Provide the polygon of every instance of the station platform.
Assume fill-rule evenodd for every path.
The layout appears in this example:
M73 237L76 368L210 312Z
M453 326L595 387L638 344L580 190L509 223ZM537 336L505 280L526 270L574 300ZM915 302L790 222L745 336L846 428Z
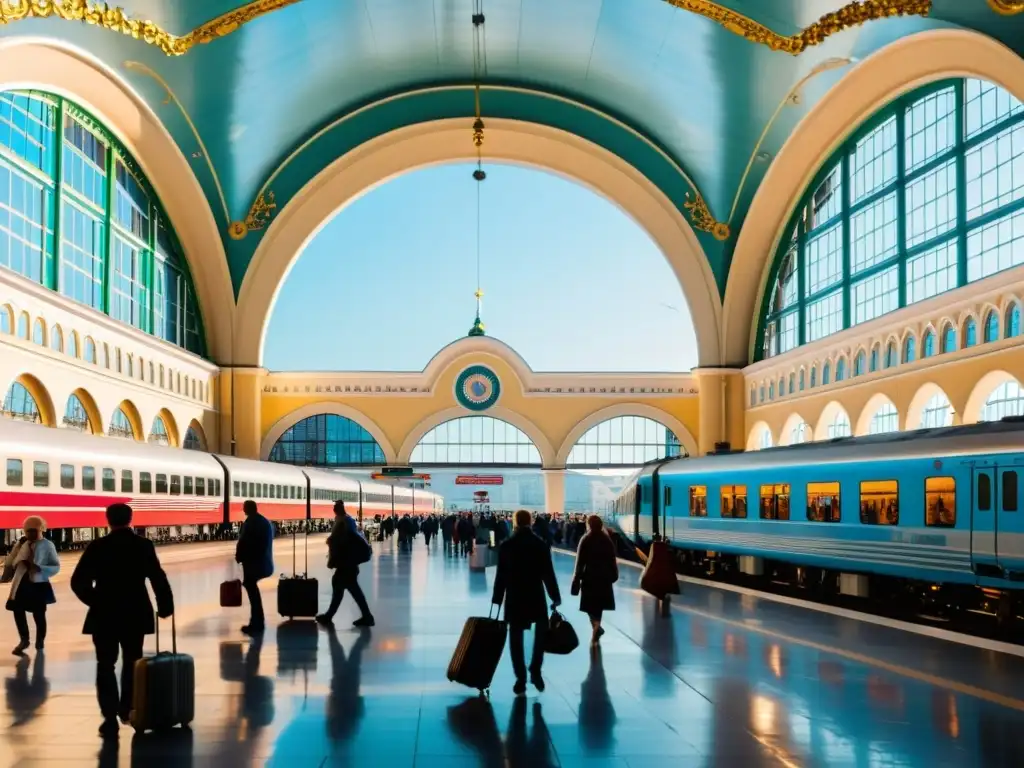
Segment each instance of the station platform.
M192 730L139 738L124 726L118 746L100 744L91 640L80 633L85 611L67 587L75 556L68 556L54 586L59 601L49 612L50 634L45 653L21 659L8 655L17 640L12 617L0 618L0 675L4 676L5 721L0 729L0 766L292 766L576 766L643 767L878 766L1020 766L1024 760L1024 661L1014 648L968 644L746 593L688 582L666 617L637 586L640 571L624 566L617 590L618 611L608 614L600 651L588 649L589 625L568 593L573 557L555 555L567 614L584 642L572 655L545 660L546 692L514 698L512 672L506 654L487 700L446 680L445 670L466 616L486 614L494 572L470 573L467 560L445 556L439 544L428 552L420 537L411 552L398 552L392 542L375 545L375 556L360 578L378 620L372 631L350 628L356 609L347 595L333 632L308 622L282 624L274 617L276 578L264 581L269 627L261 642L240 634L249 609L221 609L217 585L233 575L232 544L178 545L159 550L175 592L179 649L196 657L198 714ZM322 606L330 593L323 537L310 538L309 571L320 579ZM291 542L276 544L277 571L291 570ZM161 643L170 644L168 622Z

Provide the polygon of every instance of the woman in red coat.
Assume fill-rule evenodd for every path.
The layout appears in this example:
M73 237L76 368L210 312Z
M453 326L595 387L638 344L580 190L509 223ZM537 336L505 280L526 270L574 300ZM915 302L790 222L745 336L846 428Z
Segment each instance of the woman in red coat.
M572 586L572 594L580 593L580 610L588 614L592 624L592 644L597 644L604 630L601 626L603 612L615 609L613 585L618 579L618 569L615 548L611 539L603 527L603 521L597 515L591 515L587 521L588 531L581 539L578 546L576 566Z

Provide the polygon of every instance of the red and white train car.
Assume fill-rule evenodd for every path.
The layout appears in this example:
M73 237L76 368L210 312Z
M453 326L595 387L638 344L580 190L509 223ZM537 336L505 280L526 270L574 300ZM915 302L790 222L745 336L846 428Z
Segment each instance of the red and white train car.
M291 465L243 459L216 455L216 460L224 467L221 472L225 474L228 510L228 522L236 523L244 520L243 503L249 499L256 501L261 514L272 521L307 520L308 498L308 480L302 469Z

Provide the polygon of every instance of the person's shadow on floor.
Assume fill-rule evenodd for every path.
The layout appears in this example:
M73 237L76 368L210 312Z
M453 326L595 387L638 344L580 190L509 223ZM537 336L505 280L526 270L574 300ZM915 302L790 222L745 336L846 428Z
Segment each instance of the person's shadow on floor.
M31 663L27 656L22 656L16 664L14 677L7 678L5 682L7 707L14 717L11 727L17 727L32 721L38 710L47 700L50 688L49 682L45 675L45 654L39 651ZM30 678L29 671L30 665L32 670Z

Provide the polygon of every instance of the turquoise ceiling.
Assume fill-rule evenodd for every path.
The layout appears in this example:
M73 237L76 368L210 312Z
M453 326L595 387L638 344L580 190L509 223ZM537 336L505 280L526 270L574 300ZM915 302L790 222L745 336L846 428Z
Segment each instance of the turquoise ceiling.
M658 0L485 0L486 65L483 117L518 117L570 130L615 151L646 174L681 207L694 184L719 222L728 222L732 234L722 242L704 231L698 234L723 291L732 247L750 200L771 161L801 117L843 73L843 68L823 72L804 89L800 105L784 110L768 134L742 188L740 183L761 133L787 92L827 58L862 58L895 39L924 29L962 26L982 31L1024 52L1024 15L999 16L985 0L934 0L930 16L883 19L837 34L795 56L743 38L701 15ZM0 36L50 36L64 39L101 59L134 86L165 124L194 168L220 226L237 291L262 231L251 231L239 241L229 237L229 222L244 220L266 180L299 145L335 120L338 124L306 148L270 185L279 210L308 179L343 152L384 131L429 119L472 115L472 0L299 0L179 56L168 56L158 47L97 26L54 18L28 18L0 26ZM241 0L123 0L124 14L180 36L241 5ZM722 4L788 37L809 26L823 13L840 8L845 0L723 0ZM196 127L223 191L224 201L188 122L153 74L166 83ZM372 107L383 96L404 96Z

